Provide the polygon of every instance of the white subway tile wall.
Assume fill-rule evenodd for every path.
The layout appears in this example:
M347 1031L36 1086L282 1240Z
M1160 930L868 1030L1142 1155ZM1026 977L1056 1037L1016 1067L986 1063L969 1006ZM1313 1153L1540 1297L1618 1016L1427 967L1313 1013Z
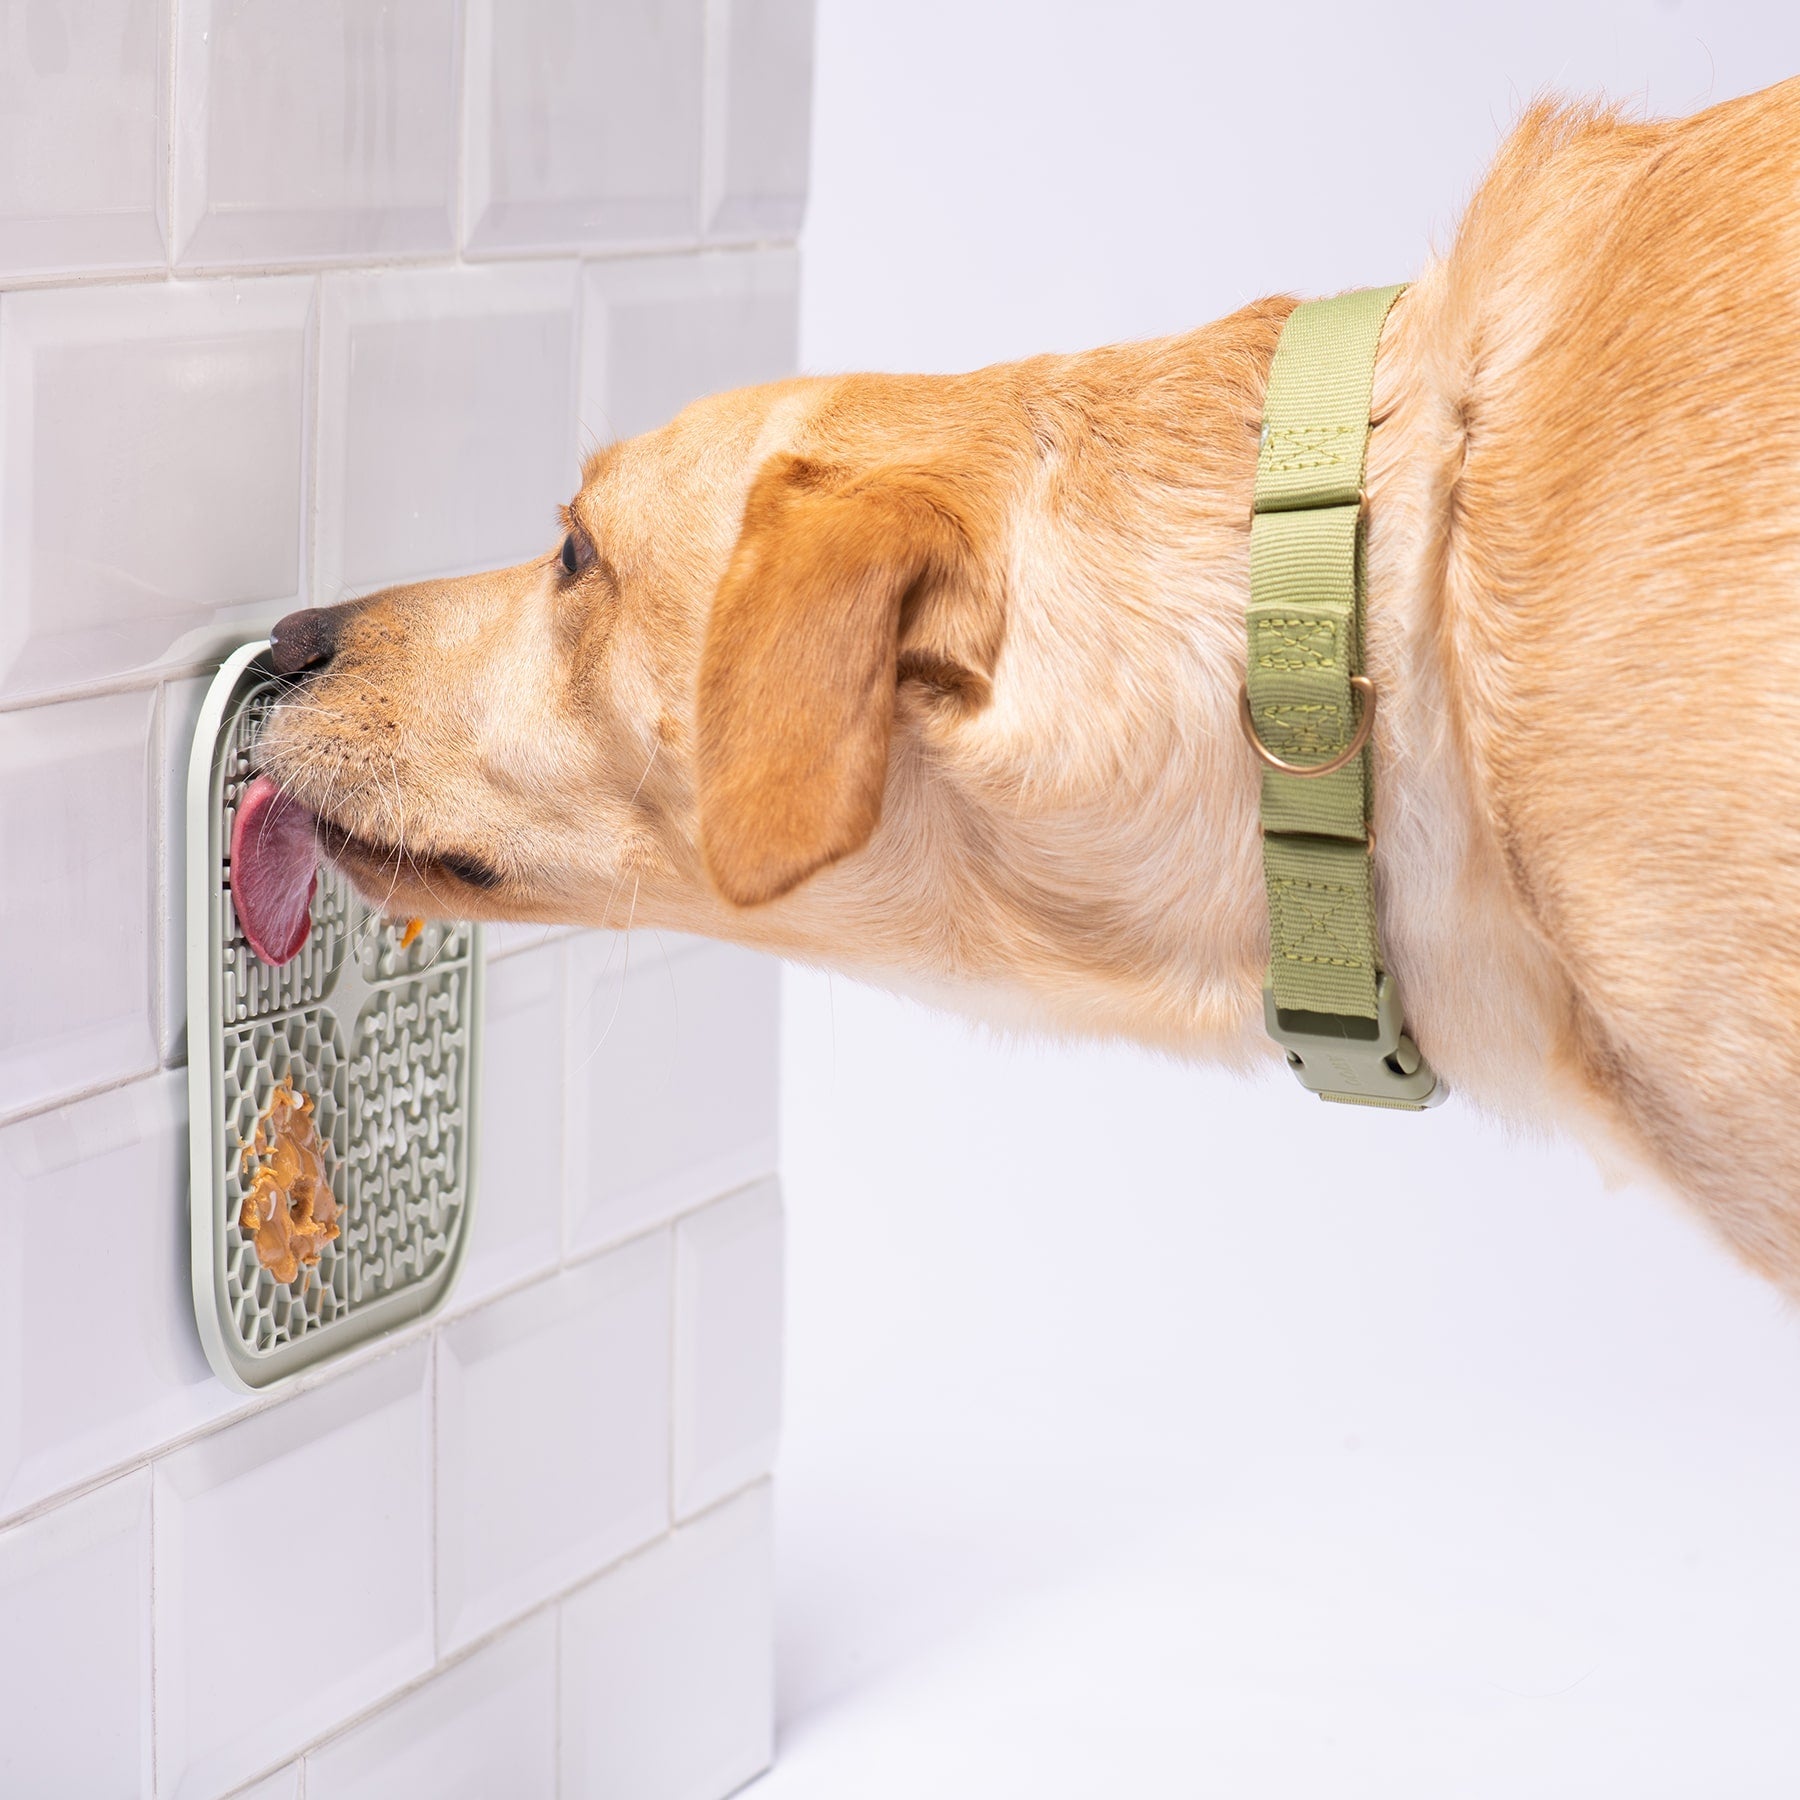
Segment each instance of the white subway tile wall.
M151 1773L151 1479L143 1470L0 1534L0 1695L0 1793L19 1796L132 1795L148 1790Z
M787 238L797 233L804 205L809 155L813 0L709 0L708 80L713 128L706 141L705 200L708 235L715 238Z
M704 49L703 0L657 0L652 4L584 4L563 0L520 5L511 0L469 0L465 219L468 247L482 252L694 242L699 234Z
M660 1534L670 1518L670 1252L666 1234L657 1234L480 1309L440 1333L437 1410L439 1635L446 1650L462 1646ZM564 1505L545 1507L546 1495L563 1496Z
M453 267L325 277L322 315L319 564L316 598L323 605L374 586L513 563L541 553L554 539L553 507L575 485L576 263L552 262L500 267Z
M0 714L0 989L0 1119L41 1108L60 1096L145 1074L155 1066L153 790L149 767L154 692L138 692Z
M309 497L306 480L313 281L285 279L115 286L9 294L0 300L0 702L128 678L159 666L202 663L271 622L301 594Z
M674 1376L677 1398L673 1473L676 1516L689 1517L770 1470L780 1426L782 1340L783 1223L778 1184L771 1178L680 1221L676 1228Z
M475 1137L480 1224L467 1253L451 1304L462 1308L517 1282L555 1267L559 1258L564 1180L566 959L563 944L551 943L490 962L484 1002L483 1061L479 1119Z
M578 939L571 944L571 1076L567 1242L578 1249L604 1248L664 1222L702 1202L773 1172L776 1166L777 968L768 959L740 949L650 933Z
M153 0L87 0L81 5L9 5L0 11L0 277L160 270L164 260L168 6ZM70 143L82 145L81 155L69 155Z
M768 1764L772 1756L772 1562L767 1484L737 1495L567 1602L563 1609L562 1679L563 1703L562 1800L701 1800L731 1792Z
M661 422L695 399L725 387L775 379L792 372L797 356L798 262L792 248L747 252L711 252L698 256L663 256L590 264L587 270L587 320L581 418L584 430L599 441L632 436Z
M812 0L405 0L248 8L215 0L37 0L0 11L0 1794L275 1800L405 1793L720 1797L768 1763L772 1742L769 1475L780 1411L781 1217L775 1170L775 968L759 958L673 934L494 929L473 1243L447 1313L270 1396L238 1396L210 1375L194 1332L187 1265L185 938L180 889L189 737L205 679L223 651L296 605L527 558L551 547L584 450L658 424L696 396L792 371L811 88Z
M212 1378L193 1328L185 1227L187 1124L185 1076L171 1072L0 1128L0 1517L129 1463L170 1440L238 1409L239 1399Z
M234 0L178 0L173 190L175 259L186 268L453 255L460 32L456 0L391 0L377 8L356 0L311 0L305 5L247 7Z
M556 1800L557 1616L547 1610L538 1612L308 1758L306 1800Z
M431 1666L431 1560L425 1530L432 1488L428 1344L416 1343L161 1458L154 1471L157 1792L178 1800L228 1791Z

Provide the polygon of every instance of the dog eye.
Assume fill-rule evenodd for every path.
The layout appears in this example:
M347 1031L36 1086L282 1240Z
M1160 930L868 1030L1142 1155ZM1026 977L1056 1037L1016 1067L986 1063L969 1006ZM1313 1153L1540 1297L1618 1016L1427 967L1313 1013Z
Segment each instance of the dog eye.
M598 557L595 548L585 532L578 527L569 530L561 549L560 560L563 570L569 575L573 576L592 566Z

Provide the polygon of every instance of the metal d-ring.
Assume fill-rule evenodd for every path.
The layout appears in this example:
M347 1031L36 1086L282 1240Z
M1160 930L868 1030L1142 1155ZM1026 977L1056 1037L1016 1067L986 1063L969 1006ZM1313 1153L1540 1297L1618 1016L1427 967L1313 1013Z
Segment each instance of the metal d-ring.
M1377 706L1377 691L1372 679L1359 674L1350 677L1350 686L1360 695L1363 705L1351 741L1339 755L1319 765L1298 765L1283 760L1267 749L1258 734L1246 683L1240 686L1239 707L1240 722L1245 738L1256 755L1267 767L1282 774L1299 778L1311 778L1329 775L1346 766L1367 744L1372 730Z

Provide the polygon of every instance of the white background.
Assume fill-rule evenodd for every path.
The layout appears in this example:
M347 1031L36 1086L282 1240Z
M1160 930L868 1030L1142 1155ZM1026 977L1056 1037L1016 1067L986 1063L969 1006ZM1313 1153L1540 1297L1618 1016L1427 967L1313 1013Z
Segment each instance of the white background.
M840 980L793 973L785 986L784 1159L791 1224L789 1408L780 1478L782 1761L760 1791L780 1796L1215 1794L1232 1796L1764 1796L1800 1791L1800 1324L1656 1194L1610 1191L1572 1150L1514 1141L1457 1103L1419 1120L1320 1107L1289 1085L1246 1085L1115 1047L1008 1045ZM941 368L1188 327L1267 290L1321 291L1408 276L1443 239L1510 117L1546 86L1682 112L1800 71L1800 8L1751 4L1283 5L821 0L801 352L807 368Z

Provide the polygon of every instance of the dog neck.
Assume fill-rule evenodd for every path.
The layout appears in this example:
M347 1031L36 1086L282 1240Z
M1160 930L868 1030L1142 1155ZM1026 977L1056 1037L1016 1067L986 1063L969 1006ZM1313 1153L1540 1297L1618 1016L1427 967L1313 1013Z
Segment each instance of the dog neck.
M1372 768L1381 942L1407 998L1410 1025L1454 1087L1515 1119L1551 1119L1566 1109L1556 1077L1569 1007L1565 984L1519 906L1471 768L1459 708L1470 692L1442 600L1456 514L1456 483L1466 452L1466 406L1457 385L1457 359L1445 351L1457 332L1440 266L1409 288L1390 317L1377 365L1367 483L1370 500L1366 610L1367 663L1382 699Z
M922 683L902 682L881 826L867 847L773 906L736 911L723 933L859 975L1004 1027L1115 1036L1246 1066L1276 1057L1261 1024L1269 930L1260 852L1258 770L1235 721L1244 658L1250 504L1266 374L1290 303L1271 300L1183 338L1044 360L992 374L1030 435L1008 478L1005 639L989 702L972 716ZM1420 1042L1450 1082L1515 1115L1541 1109L1555 989L1547 963L1509 902L1506 878L1467 777L1437 600L1461 437L1455 398L1437 385L1430 352L1441 298L1429 274L1393 312L1378 365L1369 466L1367 666L1383 697L1372 751L1380 937Z

